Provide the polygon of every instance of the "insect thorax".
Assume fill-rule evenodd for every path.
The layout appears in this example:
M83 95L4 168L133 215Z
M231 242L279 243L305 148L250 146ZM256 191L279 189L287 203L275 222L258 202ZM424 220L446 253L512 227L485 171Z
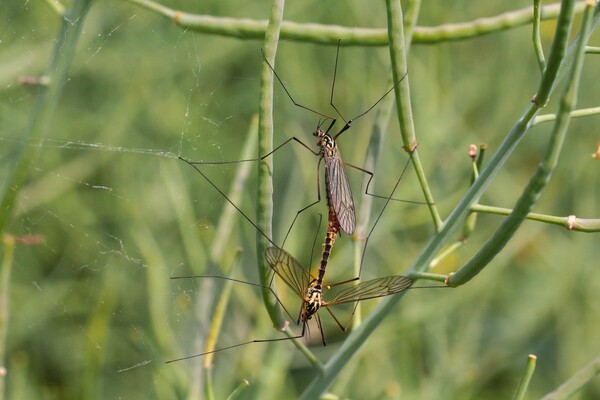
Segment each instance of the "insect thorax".
M322 156L327 156L332 157L335 152L336 143L334 139L330 135L319 128L312 134L320 139L317 142L317 146L321 147L321 152Z

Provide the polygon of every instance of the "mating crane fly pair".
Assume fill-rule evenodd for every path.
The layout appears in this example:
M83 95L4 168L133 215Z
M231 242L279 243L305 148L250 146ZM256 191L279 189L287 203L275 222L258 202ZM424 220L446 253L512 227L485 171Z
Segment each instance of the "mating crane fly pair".
M273 271L302 301L301 309L297 321L302 327L301 334L292 338L299 338L305 335L308 322L314 315L325 346L325 339L318 311L322 307L327 310L341 329L345 331L344 327L330 310L331 306L387 296L404 291L412 286L413 280L405 275L389 276L362 282L339 291L332 300L325 301L322 297L324 275L334 242L341 230L350 235L354 233L356 225L355 210L350 185L336 141L340 135L349 129L353 121L365 115L384 99L404 78L406 74L365 111L351 119L345 120L333 102L335 82L339 55L339 41L338 44L330 100L330 104L345 124L334 136L330 133L337 119L314 110L295 101L270 63L264 59L294 105L323 117L313 134L318 140L319 151L314 151L298 138L292 137L281 144L269 153L259 158L235 161L207 162L195 162L179 158L189 164L202 176L268 240L273 246L266 249L265 256L267 262ZM224 164L263 160L293 140L297 142L320 158L317 167L319 171L321 160L325 165L325 183L328 208L328 225L317 277L311 275L288 253L277 245L247 216L199 169L198 165L211 164ZM390 195L385 197L368 193L368 189L374 173L350 164L348 165L370 175L364 193L386 199L385 204L365 240L365 249L374 228L390 200L394 200L393 195L409 163L404 168ZM168 361L173 362L201 356L251 343L290 340L290 337L276 339L254 340L214 350L210 352L197 354ZM317 200L297 212L284 239L284 243L300 213L321 201L320 193L319 174L317 174ZM326 130L320 129L326 120L332 120ZM340 284L352 282L360 278L356 277ZM190 277L173 277L177 279Z

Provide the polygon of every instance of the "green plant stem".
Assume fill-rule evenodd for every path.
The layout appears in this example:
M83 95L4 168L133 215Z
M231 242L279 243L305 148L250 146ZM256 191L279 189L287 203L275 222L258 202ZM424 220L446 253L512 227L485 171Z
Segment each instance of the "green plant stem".
M312 366L316 369L319 374L324 374L324 367L322 363L318 359L310 350L309 348L305 346L302 342L296 339L292 339L292 342L296 347L307 359ZM298 335L290 331L291 330L286 327L284 334L291 338Z
M547 150L538 168L518 200L510 215L506 218L489 241L460 269L456 273L451 275L447 283L451 286L457 286L466 283L480 272L504 247L517 230L539 198L550 179L557 164L568 129L570 118L570 114L576 103L579 81L583 64L584 56L585 40L580 40L576 45L575 60L572 65L571 71L567 86L561 99L557 118ZM540 94L541 104L545 104L550 92L546 92L546 87L550 88L554 85L554 81L545 78L547 73L556 77L558 69L555 65L561 64L552 58L564 56L573 15L573 1L563 0L565 15L572 19L564 18L562 13L558 20L566 26L557 26L557 32L549 63L542 81L547 83L540 86ZM580 37L586 37L591 24L591 7L585 10ZM556 45L556 42L563 42L563 45Z
M574 13L574 1L567 1L563 0L560 14L558 19L555 37L552 46L549 58L550 60L546 66L537 92L534 98L534 103L541 107L545 107L550 95L550 92L556 80L556 77L563 62L567 48L569 35L572 25Z
M583 117L600 114L600 107L593 107L591 108L581 109L573 111L569 114L571 118L576 118ZM533 125L540 123L553 121L556 120L557 116L556 114L546 114L544 115L536 116L533 121Z
M422 279L436 281L445 283L448 277L447 275L423 272L414 272L409 275L409 277L414 280Z
M449 41L458 41L519 27L533 22L533 15L532 6L504 13L491 17L481 18L466 22L445 24L433 27L415 27L412 37L412 43L419 44L430 44ZM245 40L252 39L260 40L264 37L267 21L244 18L217 17L209 15L197 15L174 10L150 0L127 0L167 18L172 21L183 29L188 29L204 33L237 38ZM283 21L281 27L281 39L336 46L339 39L343 37L342 46L385 46L389 45L387 30L382 28L361 28L309 23L305 24L288 21ZM541 7L541 20L555 19L559 14L561 6L557 3ZM584 7L585 1L577 2L577 11L581 12Z
M230 299L234 280L226 280L218 300L211 322L211 326L206 339L205 352L211 352L215 350L217 341L220 334L222 325L224 318L226 309ZM212 362L214 357L214 353L208 353L203 360L205 388L205 395L207 399L213 399L215 398L214 394L212 376ZM237 251L235 257L229 276L231 278L233 272L237 269L236 267L239 262L241 251Z
M3 254L0 273L0 367L2 370L0 374L0 400L5 398L7 363L6 356L6 343L10 313L10 282L14 255L15 241L12 236L5 235L2 239L3 249Z
M598 47L586 46L586 48L585 50L587 54L600 54L600 47Z
M31 143L35 145L23 145L15 158L16 162L10 165L11 170L7 172L0 203L0 234L2 234L13 211L16 197L23 186L29 171L42 147L34 144L42 141L52 124L55 109L63 89L71 63L75 54L76 47L91 0L76 0L70 9L66 11L62 21L61 30L57 37L50 62L45 75L50 77L50 85L38 85L38 94L25 132L21 137L23 143Z
M258 135L258 156L271 153L273 148L273 73L268 64L263 62L260 80L259 116ZM267 237L272 237L273 200L273 184L272 180L273 166L272 156L259 161L258 173L257 225ZM261 284L265 286L262 290L263 302L274 326L279 330L285 328L285 321L279 305L276 299L268 288L272 272L264 257L266 249L272 244L257 231L257 252L259 275ZM263 50L265 58L275 68L275 57L281 26L285 0L274 0L272 6L270 17L264 38Z
M212 376L212 369L205 369L204 372L204 397L208 400L214 400L215 398L214 392L214 388ZM188 396L189 399L200 398L198 397Z
M160 250L160 246L146 223L147 219L133 218L140 223L131 225L130 234L145 264L147 292L151 293L147 302L150 326L160 354L180 354L179 343L174 339L176 336L165 321L169 321L172 314L170 308L170 288L163 269L167 264ZM172 368L168 373L172 375L173 387L187 388L187 380L180 369Z
M457 241L453 243L443 250L433 259L431 261L429 265L428 269L432 269L436 267L441 261L464 245L466 243L462 240L457 240Z
M583 387L600 373L600 356L580 370L573 376L552 392L543 397L542 400L561 400L569 398Z
M407 3L406 11L404 14L404 31L405 39L406 53L408 53L413 40L414 33L417 27L418 18L420 14L420 10L422 2L421 0L408 0Z
M232 288L234 281L230 279L226 280L218 300L211 322L211 327L207 336L204 352L211 352L215 350L217 341L219 336L224 318L225 312L231 296ZM237 269L236 267L239 262L241 251L237 250L235 255L235 259L228 275L229 278L233 278L232 274ZM214 353L206 355L203 360L204 368L208 369L212 368Z
M571 231L588 232L600 232L600 219L583 219L572 216L560 217L536 213L527 213L525 218L531 220L562 226ZM474 204L471 208L473 211L490 214L503 215L507 216L511 214L513 210L511 209L478 204Z
M530 354L528 357L527 366L523 376L522 377L514 397L514 400L522 400L524 399L530 382L535 370L537 357Z
M246 387L249 386L249 381L245 379L243 379L235 390L228 396L226 400L236 400L241 394Z
M404 79L396 86L394 91L396 99L397 112L401 134L405 150L411 154L411 161L418 179L431 214L435 228L438 231L443 223L428 185L424 170L420 161L418 151L412 112L409 80L410 82L410 75L405 75L407 72L406 49L404 35L403 17L401 8L399 3L388 1L386 2L388 11L387 17L390 47L389 45L394 82L399 82L404 76Z
M546 67L546 63L540 36L541 5L541 0L534 0L533 11L533 23L532 38L535 52L538 63L540 69L540 73L543 74Z
M386 96L377 107L377 111L370 139L365 155L365 160L363 166L366 170L372 171L376 170L377 161L382 150L386 134L394 103L394 97L390 96ZM364 256L363 253L366 249L364 243L366 239L369 220L371 216L373 197L366 194L366 186L371 178L365 175L362 186L362 193L360 204L360 211L358 217L356 231L354 236L355 240L354 248L355 252L354 272L356 277L360 277L361 265ZM407 51L410 45L410 39L418 18L418 12L420 8L421 0L411 0L409 3L409 11L405 17L409 27L406 29ZM352 318L352 326L355 327L359 325L362 318L361 313L361 307L359 302L355 309ZM395 83L393 76L388 83L388 87L392 87ZM374 180L370 184L374 184Z

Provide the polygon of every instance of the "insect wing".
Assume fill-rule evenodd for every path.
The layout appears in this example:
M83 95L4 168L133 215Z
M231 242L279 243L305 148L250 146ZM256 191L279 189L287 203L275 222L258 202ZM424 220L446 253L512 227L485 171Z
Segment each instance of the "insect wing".
M344 167L339 150L335 146L334 156L325 156L325 162L327 178L327 188L328 198L340 225L343 230L350 235L354 233L356 222L355 211L349 180Z
M265 252L266 261L273 270L300 298L304 298L307 291L309 282L313 279L291 255L282 249L275 247L268 247Z
M364 300L386 296L401 292L411 287L413 283L412 279L406 276L389 276L387 277L379 278L363 282L338 292L334 299L326 303L327 306Z

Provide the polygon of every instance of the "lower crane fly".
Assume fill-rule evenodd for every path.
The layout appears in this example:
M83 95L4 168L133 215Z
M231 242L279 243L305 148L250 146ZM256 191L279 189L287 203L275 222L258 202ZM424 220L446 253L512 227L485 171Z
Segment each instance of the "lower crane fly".
M365 281L338 291L331 300L323 300L323 290L322 281L305 270L295 258L284 250L274 246L266 249L265 256L267 262L274 272L302 301L301 308L296 323L303 326L301 332L298 336L269 339L260 339L248 341L225 347L208 352L200 353L167 361L166 363L170 363L204 356L210 354L254 343L263 343L302 338L306 334L309 320L314 317L321 333L323 345L327 345L318 311L323 307L327 310L341 330L346 332L346 328L341 324L329 308L333 306L350 303L392 295L410 289L414 282L410 277L400 275L388 276ZM417 288L442 288L446 286L422 286ZM236 282L245 283L254 286L263 286L237 280ZM326 286L328 289L342 284ZM178 279L189 277L174 277Z

